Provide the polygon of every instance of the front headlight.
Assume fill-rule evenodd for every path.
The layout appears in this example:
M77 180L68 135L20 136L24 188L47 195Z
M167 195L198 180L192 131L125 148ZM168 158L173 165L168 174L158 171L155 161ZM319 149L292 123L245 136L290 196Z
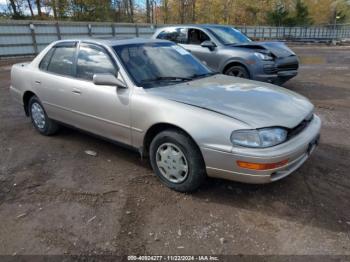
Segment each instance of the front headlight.
M240 130L234 131L231 135L231 142L236 145L247 147L260 148L270 147L281 143L285 141L287 137L287 130L282 128L262 128L264 129L252 130Z
M269 61L273 60L273 57L271 55L263 53L255 52L254 55L258 57L258 58L262 60Z

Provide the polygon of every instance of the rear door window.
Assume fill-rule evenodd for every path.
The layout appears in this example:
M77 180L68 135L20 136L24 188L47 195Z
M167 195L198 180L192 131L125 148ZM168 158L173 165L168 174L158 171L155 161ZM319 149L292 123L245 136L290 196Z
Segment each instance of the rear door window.
M185 28L172 28L162 31L157 37L158 39L162 39L171 41L176 43L185 44L187 43L187 29Z
M76 48L76 44L71 44L73 45L59 45L54 47L54 51L50 61L47 68L47 71L61 75L74 76L74 59Z

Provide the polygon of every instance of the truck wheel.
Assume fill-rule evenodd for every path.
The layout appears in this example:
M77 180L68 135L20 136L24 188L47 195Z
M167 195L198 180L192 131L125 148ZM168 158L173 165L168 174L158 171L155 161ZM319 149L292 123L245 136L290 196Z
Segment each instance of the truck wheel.
M42 134L47 136L52 135L56 133L58 129L58 124L53 120L49 118L48 117L44 109L44 108L39 100L36 96L32 96L29 101L28 106L28 110L32 123L38 132Z
M176 191L183 192L190 192L196 190L206 178L206 174L204 162L201 154L196 144L192 140L192 139L182 132L177 130L167 130L159 133L152 141L150 147L150 162L155 173L166 186Z

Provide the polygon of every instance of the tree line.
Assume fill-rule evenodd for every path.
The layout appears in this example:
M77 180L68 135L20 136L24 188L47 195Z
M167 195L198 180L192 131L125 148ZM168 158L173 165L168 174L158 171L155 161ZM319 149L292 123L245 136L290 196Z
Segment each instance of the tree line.
M284 25L293 26L300 25L323 24L344 23L350 21L350 0L6 0L6 5L1 7L0 18L25 19L53 20L96 21L151 23L157 24L162 23L168 24L187 23L214 23L240 25L273 25L280 26Z

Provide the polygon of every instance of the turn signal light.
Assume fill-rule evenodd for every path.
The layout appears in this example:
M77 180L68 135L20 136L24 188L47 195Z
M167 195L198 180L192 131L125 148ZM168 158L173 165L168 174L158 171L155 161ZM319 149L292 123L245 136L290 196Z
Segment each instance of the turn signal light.
M285 165L288 163L288 159L282 161L274 163L255 163L242 161L238 160L237 163L238 166L242 168L254 170L265 170L274 169Z

